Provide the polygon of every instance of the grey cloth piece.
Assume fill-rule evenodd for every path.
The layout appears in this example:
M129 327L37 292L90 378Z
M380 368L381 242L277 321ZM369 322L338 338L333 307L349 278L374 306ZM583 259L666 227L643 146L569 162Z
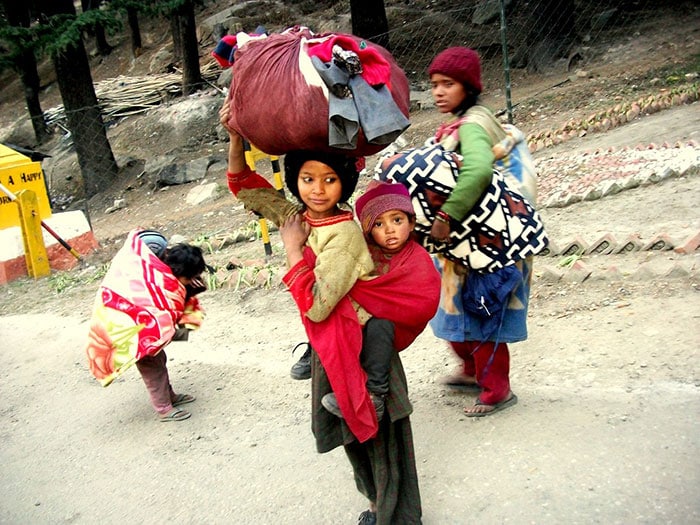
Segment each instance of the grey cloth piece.
M359 133L360 125L358 112L353 98L339 98L331 94L329 97L329 133L328 142L329 146L342 149L355 149L357 145L357 141Z
M332 61L325 64L318 56L311 56L312 63L324 82L331 92L337 97L343 98L350 95L348 84L351 75L344 69L340 67Z
M341 149L355 149L360 127L359 115L352 97L338 96L349 93L348 84L349 77L348 73L333 63L325 63L315 56L311 56L312 63L329 89L329 125L328 142L329 146Z
M359 116L360 125L367 141L372 144L387 145L394 141L410 124L408 118L400 111L387 87L383 85L376 87L370 86L359 74L349 79L349 84Z

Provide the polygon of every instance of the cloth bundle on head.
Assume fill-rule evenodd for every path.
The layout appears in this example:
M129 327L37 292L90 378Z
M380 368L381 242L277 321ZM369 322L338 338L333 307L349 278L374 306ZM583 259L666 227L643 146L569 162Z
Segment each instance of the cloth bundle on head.
M380 46L353 35L324 34L316 35L307 28L295 27L262 39L254 39L244 44L239 37L229 95L232 109L228 124L258 149L270 155L282 155L294 150L307 149L343 153L349 156L366 156L375 154L392 142L409 124L410 89L406 75L388 51ZM361 62L362 71L339 81L329 70L338 64L332 50L340 46L340 54L351 50ZM353 93L352 97L342 98L333 95L333 85L344 85Z
M428 68L429 76L436 73L445 75L455 80L472 88L478 96L482 91L480 59L476 51L467 47L456 46L444 50L435 57Z
M402 211L412 216L415 214L410 196L406 187L398 183L390 183L382 181L374 180L370 182L365 193L357 199L355 206L356 214L361 224L363 232L367 234L371 231L372 226L380 215L391 210L397 210Z

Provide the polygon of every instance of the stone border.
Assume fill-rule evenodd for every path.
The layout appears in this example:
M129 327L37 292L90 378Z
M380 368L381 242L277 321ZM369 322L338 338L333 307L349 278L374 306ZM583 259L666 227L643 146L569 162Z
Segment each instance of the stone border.
M700 173L700 149L695 141L690 141L685 144L678 143L672 146L668 145L658 146L654 144L633 148L623 148L617 152L632 151L691 148L695 155L688 155L687 159L680 157L676 160L681 164L675 168L667 166L661 166L657 168L646 168L625 178L603 180L579 193L560 191L553 193L540 207L545 208L562 208L583 201L592 201L630 189L646 186L674 178L690 177ZM587 155L613 154L617 151L611 148L603 151L599 150L582 154Z
M700 246L700 229L698 231L685 236L683 239L673 238L666 233L659 234L650 239L643 240L638 234L632 234L618 241L612 233L606 233L595 241L589 244L582 237L575 237L567 242L561 243L551 239L545 250L538 255L542 257L560 257L594 255L615 255L643 251L671 251L680 255L688 255L694 253Z
M659 279L694 279L700 276L700 263L697 258L689 257L678 259L671 259L658 257L640 263L636 261L626 265L617 263L605 264L595 264L597 261L585 262L579 259L568 265L535 265L534 272L538 282L551 283L563 282L574 283L581 283L585 281L620 281L624 280L639 281L649 281Z
M691 104L700 98L700 86L697 82L682 86L678 86L668 90L663 88L659 94L642 97L635 101L620 103L611 108L591 115L587 119L571 120L558 129L554 130L545 130L529 134L526 139L530 150L533 154L546 148L558 145L574 138L585 136L592 132L605 132L632 121L640 116L653 114L672 107L687 104Z

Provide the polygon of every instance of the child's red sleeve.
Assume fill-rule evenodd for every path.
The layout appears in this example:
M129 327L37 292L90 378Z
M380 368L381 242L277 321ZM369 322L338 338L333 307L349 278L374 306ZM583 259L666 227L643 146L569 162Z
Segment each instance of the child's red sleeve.
M270 188L274 187L264 178L246 166L245 170L235 173L227 172L227 179L228 187L235 197L241 189Z

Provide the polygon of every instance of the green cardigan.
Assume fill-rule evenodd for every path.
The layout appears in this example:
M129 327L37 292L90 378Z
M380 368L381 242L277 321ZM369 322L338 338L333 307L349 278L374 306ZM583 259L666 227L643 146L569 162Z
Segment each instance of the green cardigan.
M474 106L466 112L466 122L458 127L458 145L454 144L456 137L448 137L445 146L447 150L459 146L459 153L463 156L457 182L447 201L442 205L441 209L454 219L461 221L470 211L491 183L494 162L495 158L492 149L493 145L500 141L505 135L501 130L490 111L482 106Z

